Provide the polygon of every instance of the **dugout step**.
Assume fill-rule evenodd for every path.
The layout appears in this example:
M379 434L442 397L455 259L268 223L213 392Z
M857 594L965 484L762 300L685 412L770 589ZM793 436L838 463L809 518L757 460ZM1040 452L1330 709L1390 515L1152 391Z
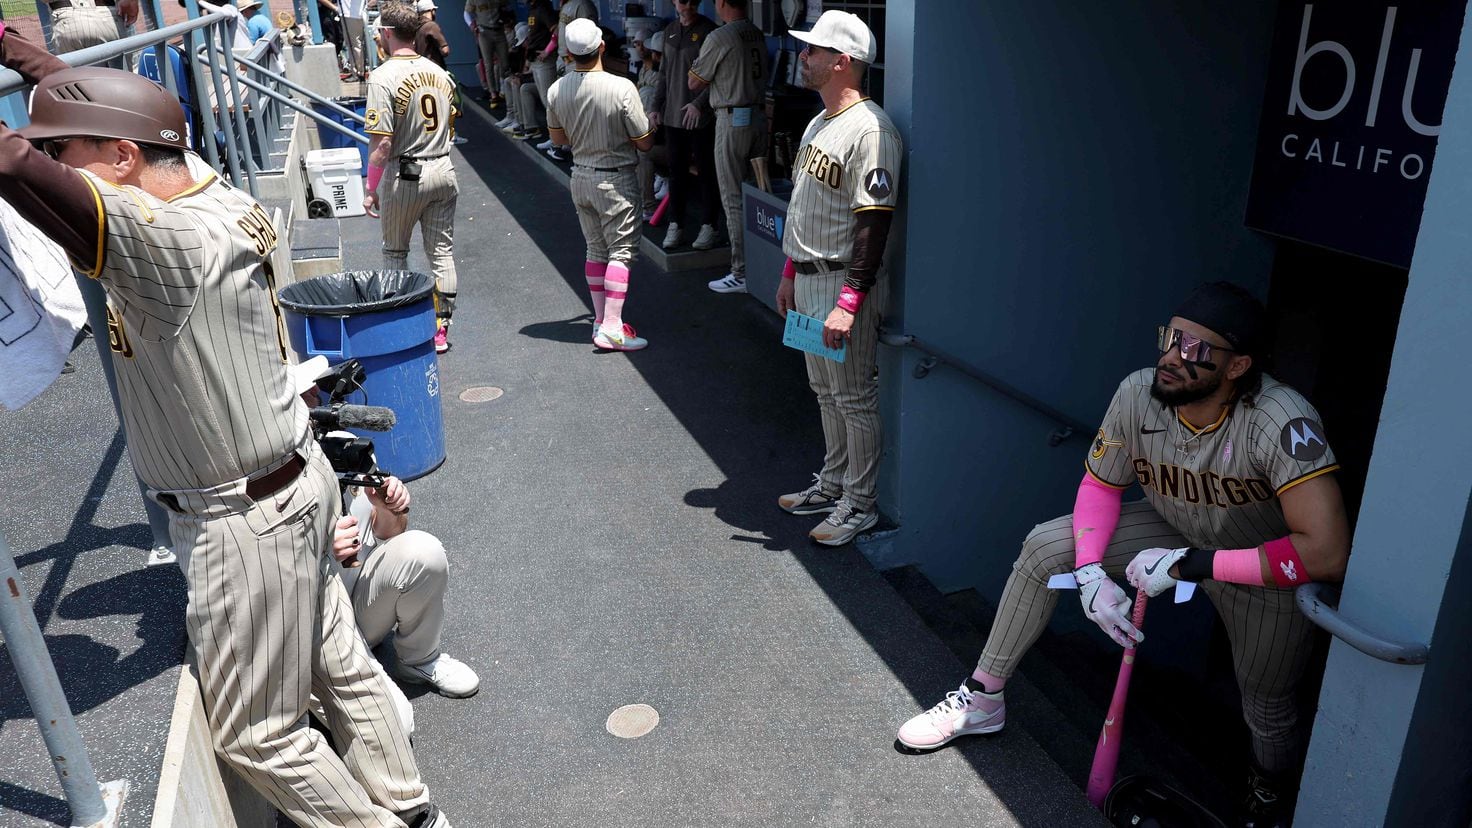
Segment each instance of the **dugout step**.
M342 271L342 240L341 221L336 218L297 219L292 222L289 236L294 281Z

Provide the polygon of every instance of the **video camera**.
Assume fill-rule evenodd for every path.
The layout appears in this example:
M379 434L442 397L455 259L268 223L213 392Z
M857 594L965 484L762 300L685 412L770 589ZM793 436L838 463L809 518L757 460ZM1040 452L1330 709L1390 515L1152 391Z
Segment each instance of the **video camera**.
M312 431L343 487L381 488L390 474L378 467L374 458L374 443L367 438L335 436L328 433L348 428L386 432L396 424L396 414L387 407L346 404L343 400L350 394L362 388L366 373L357 359L350 359L332 368L330 372L316 380L316 386L326 397L326 404L309 409Z

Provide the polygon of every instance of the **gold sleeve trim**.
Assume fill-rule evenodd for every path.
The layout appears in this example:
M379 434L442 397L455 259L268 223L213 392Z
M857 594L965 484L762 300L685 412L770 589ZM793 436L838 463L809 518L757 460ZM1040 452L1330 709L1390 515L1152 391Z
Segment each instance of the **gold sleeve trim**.
M90 270L84 267L78 267L89 278L95 279L99 277L105 261L107 228L106 223L107 217L99 191L93 181L86 175L80 175L92 192L98 219L97 251L95 263Z
M1286 483L1275 491L1275 494L1279 496L1287 490L1317 477L1339 470L1340 466L1337 463L1330 466L1314 471L1290 481Z
M1129 488L1132 483L1128 483L1123 485L1115 484L1105 480L1098 476L1089 466L1087 462L1084 463L1086 474L1102 485L1118 490L1122 491Z
M637 141L650 136L656 131L656 128L651 128L643 134L629 139L632 141Z
M852 212L856 213L877 210L890 211L894 211L897 207L890 205L872 205L855 208Z
M393 132L386 132L375 130L364 130L368 134L389 137L393 137Z

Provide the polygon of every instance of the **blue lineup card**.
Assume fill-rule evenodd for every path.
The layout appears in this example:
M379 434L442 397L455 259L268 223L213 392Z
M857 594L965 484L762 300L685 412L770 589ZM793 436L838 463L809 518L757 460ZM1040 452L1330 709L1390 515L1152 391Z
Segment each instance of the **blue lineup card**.
M846 360L846 343L838 349L829 348L823 342L824 321L789 310L786 315L786 325L783 337L783 344L789 347L814 354L841 363Z

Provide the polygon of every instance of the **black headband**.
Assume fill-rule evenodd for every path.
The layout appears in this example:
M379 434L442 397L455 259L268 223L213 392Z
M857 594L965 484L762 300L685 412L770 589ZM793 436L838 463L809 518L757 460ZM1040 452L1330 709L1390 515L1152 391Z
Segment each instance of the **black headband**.
M1227 282L1215 282L1198 287L1175 311L1174 316L1186 319L1211 330L1228 342L1231 348L1239 353L1260 356L1266 343L1267 329L1265 308L1253 295L1240 286Z

